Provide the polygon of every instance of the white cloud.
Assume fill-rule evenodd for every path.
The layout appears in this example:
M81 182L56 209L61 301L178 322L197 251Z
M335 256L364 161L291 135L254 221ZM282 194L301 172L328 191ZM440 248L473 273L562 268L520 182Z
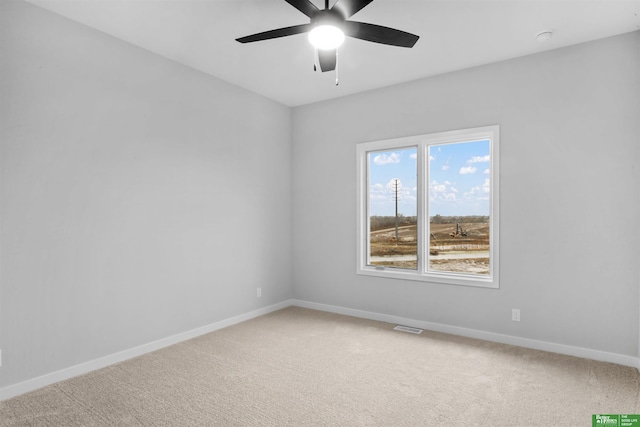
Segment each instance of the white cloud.
M456 194L458 190L451 186L451 182L447 181L440 183L434 180L429 184L430 192L430 201L456 201L457 199Z
M401 180L397 178L392 178L385 186L387 190L392 192L396 190L396 188L399 190L403 189Z
M405 204L417 201L417 197L413 194L417 191L417 187L412 188L408 187L403 187L402 181L397 178L392 178L384 187L380 184L376 184L377 188L382 190L382 194L385 199L389 201L395 201L396 192L397 190L398 199L400 203Z
M483 172L483 174L490 174L490 169L485 169Z
M469 192L465 192L464 194L464 198L468 199L473 198L475 199L477 194L480 193L481 189L479 186L477 186L472 188L471 188Z
M483 156L475 156L471 158L471 159L467 161L467 164L477 163L488 162L490 161L490 155L487 155Z
M472 166L468 166L466 167L462 167L459 172L459 173L463 175L466 174L472 174L476 172L477 170L477 168Z
M386 198L384 185L377 183L370 186L370 188L369 195L371 200L385 200Z
M410 158L413 159L417 159L417 153L412 153L411 155L410 153Z
M401 199L406 196L415 198L415 196L411 196L411 193L417 193L417 187L409 188L411 187L403 187L402 180L394 178L384 185L379 183L373 184L370 187L369 193L371 198L380 199L389 199L395 197L396 188ZM396 185L396 180L397 182L397 188Z
M441 170L445 171L449 170L450 166L448 165L443 165L441 169Z
M436 159L436 157L431 155L430 154L429 159L430 162Z
M399 200L400 202L405 204L409 204L409 202L416 202L417 200L416 196L412 195L407 192L404 192L401 196Z
M431 191L437 193L441 193L446 191L446 185L444 184L438 184L435 180L430 186Z
M490 179L486 179L482 185L483 186L478 186L471 188L469 192L464 192L464 198L468 199L481 200L489 200L490 186Z
M396 164L400 162L400 156L396 153L394 152L389 155L385 154L380 154L374 157L373 161L374 163L375 164L380 166L388 164Z

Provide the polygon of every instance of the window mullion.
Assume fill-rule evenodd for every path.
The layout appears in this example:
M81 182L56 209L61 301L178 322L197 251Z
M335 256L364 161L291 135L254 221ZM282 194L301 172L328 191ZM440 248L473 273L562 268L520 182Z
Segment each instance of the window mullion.
M425 273L426 261L429 253L427 248L429 240L427 238L428 234L428 225L425 225L425 218L428 218L428 213L425 206L426 194L425 189L429 187L425 185L425 174L427 170L425 158L425 143L419 143L417 153L417 186L418 190L416 195L417 197L417 211L418 261L418 266L417 270L420 275Z

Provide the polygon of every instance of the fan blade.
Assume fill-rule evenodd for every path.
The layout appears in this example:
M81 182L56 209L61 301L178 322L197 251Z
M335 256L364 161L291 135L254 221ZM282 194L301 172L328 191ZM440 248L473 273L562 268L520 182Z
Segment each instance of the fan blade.
M343 32L348 36L372 42L401 47L405 47L409 48L413 47L418 40L419 36L399 30L387 27L355 21L345 21L343 25Z
M362 9L374 0L337 0L337 1L332 8L340 12L344 17L346 19L350 17Z
M294 26L276 29L263 32L243 37L236 39L239 43L246 43L259 41L289 36L306 32L311 29L311 24L303 24Z
M336 67L337 57L337 53L335 49L331 50L318 50L318 55L320 68L322 72L333 71Z
M320 10L312 3L308 0L284 0L288 3L310 18Z

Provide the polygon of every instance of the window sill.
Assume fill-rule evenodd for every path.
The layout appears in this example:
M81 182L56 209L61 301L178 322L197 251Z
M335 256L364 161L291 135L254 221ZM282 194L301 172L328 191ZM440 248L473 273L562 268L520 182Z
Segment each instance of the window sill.
M390 267L383 267L367 266L362 268L358 268L356 272L359 275L363 275L383 278L418 281L435 283L497 289L499 288L499 284L496 278L487 277L483 278L472 275L468 275L460 273L437 273L433 272L425 273L421 273L417 271L401 269Z

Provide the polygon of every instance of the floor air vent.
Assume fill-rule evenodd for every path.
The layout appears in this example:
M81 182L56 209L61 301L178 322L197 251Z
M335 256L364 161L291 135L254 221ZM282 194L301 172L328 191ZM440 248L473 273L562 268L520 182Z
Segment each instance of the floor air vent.
M396 330L411 333L415 334L419 334L424 331L422 329L405 326L398 325L393 329Z

